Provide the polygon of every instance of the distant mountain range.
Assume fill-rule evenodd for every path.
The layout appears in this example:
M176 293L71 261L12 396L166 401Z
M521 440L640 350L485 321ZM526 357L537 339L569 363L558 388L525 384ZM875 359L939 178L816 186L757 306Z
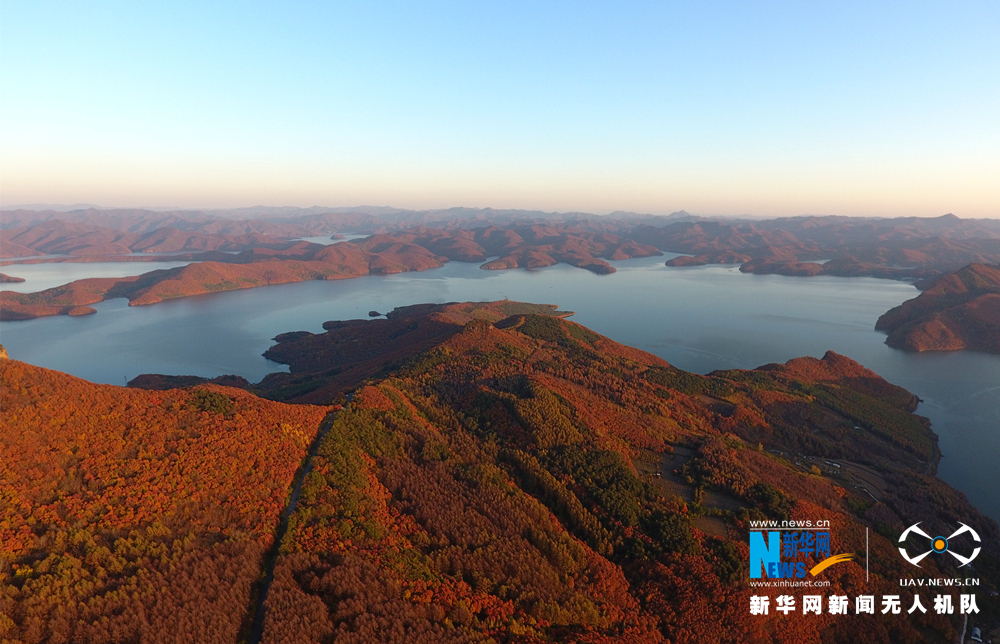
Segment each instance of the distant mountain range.
M81 203L75 204L30 204L3 206L0 210L0 212L19 210L47 211L66 212L77 211L91 209L103 209L102 207L94 204Z
M669 267L738 263L742 272L799 276L861 276L915 280L920 288L932 287L940 277L971 265L1000 265L1000 220L962 219L951 214L933 218L790 217L766 220L705 219L682 211L664 217L618 212L606 217L588 214L465 208L417 211L378 207L342 208L252 208L225 211L159 211L134 209L30 210L4 210L0 235L0 255L5 265L55 261L143 261L151 258L196 261L201 264L136 277L75 283L40 293L0 295L0 319L24 319L41 315L90 313L88 305L111 297L128 297L133 305L188 295L313 279L331 279L435 268L448 261L479 262L484 269L539 268L561 262L603 274L616 271L609 261L668 253L681 254L665 262ZM896 332L889 343L907 349L995 348L997 343L972 338L1000 332L991 308L967 331L965 340L902 342ZM297 241L304 237L336 238L343 233L368 236L367 240L328 246ZM15 265L5 271L9 279L18 277Z

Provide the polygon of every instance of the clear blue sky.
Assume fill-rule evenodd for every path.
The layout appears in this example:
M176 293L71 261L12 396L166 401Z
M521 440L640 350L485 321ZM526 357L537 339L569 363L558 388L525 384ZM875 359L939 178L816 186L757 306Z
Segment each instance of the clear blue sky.
M4 2L0 7L0 198L3 204L91 202L109 206L390 205L405 207L489 206L561 210L778 214L831 214L1000 216L1000 2L861 2L411 2Z

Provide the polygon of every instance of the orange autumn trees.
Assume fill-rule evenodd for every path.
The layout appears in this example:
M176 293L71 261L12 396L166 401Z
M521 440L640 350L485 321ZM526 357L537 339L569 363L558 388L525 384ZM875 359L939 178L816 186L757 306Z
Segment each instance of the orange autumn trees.
M702 376L681 372L655 357L623 347L569 321L550 316L516 313L500 320L473 319L432 348L376 375L363 385L323 439L282 543L266 608L264 642L630 641L635 642L915 642L953 635L953 623L939 615L750 618L747 535L750 519L830 519L838 552L863 547L866 527L872 528L873 577L868 582L858 561L831 569L825 594L894 594L903 566L889 532L930 515L944 520L959 511L986 534L997 536L997 526L924 471L934 438L925 423L912 415L913 397L840 355ZM894 481L874 504L844 476L814 474L766 448L788 447L871 465ZM674 475L662 464L675 451L691 454ZM294 338L283 349L291 355L296 343L317 344L317 338ZM337 327L331 324L326 343L338 347ZM996 561L995 548L982 561Z
M902 595L905 610L913 595L897 583L908 572L895 543L904 527L920 520L933 532L963 520L983 537L983 552L975 561L982 620L998 616L998 526L932 474L938 458L935 438L911 395L841 355L701 375L686 373L649 354L620 345L568 320L552 306L500 302L409 306L382 320L326 323L324 334L285 333L273 353L291 365L291 372L243 391L205 382L186 389L137 390L98 385L8 360L0 360L0 637L16 642L259 642L400 642L767 643L804 642L812 644L946 641L956 635L957 615L749 615L750 595L779 593L749 586L749 522L763 519L830 520L830 552L856 556L823 572L823 595ZM302 402L350 401L334 417L327 407L275 403L253 396L253 391ZM927 560L928 575L952 577L965 572ZM870 580L861 557L870 538ZM803 590L782 588L802 603Z
M642 616L621 570L571 535L545 505L519 489L508 473L475 440L452 440L453 432L426 421L398 389L387 386L362 388L349 408L340 414L322 443L283 544L267 606L265 642L288 642L332 638L339 642L466 642L522 635L530 639L559 629L577 634L581 641L598 641L609 632L644 642L662 641L651 619Z
M972 263L956 271L944 275L918 296L888 311L877 320L876 329L888 332L886 344L896 348L912 351L936 351L970 349L1000 354L1000 266Z
M0 640L30 642L233 642L246 612L253 582L259 574L261 554L269 545L293 475L327 409L271 403L238 390L217 387L153 392L100 385L7 359L0 362Z

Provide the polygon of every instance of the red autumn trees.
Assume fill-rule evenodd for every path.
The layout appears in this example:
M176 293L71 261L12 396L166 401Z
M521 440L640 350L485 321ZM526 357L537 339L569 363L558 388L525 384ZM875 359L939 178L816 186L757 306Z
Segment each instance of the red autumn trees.
M252 583L259 573L261 555L270 542L294 472L327 409L272 403L238 390L219 388L153 392L101 385L9 360L0 360L0 500L0 638L24 642L233 641L246 613Z

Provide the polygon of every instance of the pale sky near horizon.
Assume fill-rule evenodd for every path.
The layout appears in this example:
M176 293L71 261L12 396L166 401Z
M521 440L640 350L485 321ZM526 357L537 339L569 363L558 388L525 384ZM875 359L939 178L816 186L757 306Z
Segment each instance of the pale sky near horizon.
M411 209L459 206L559 210L772 215L817 214L1000 217L1000 2L423 2L7 2L0 4L0 204L89 202L107 206L389 205Z

